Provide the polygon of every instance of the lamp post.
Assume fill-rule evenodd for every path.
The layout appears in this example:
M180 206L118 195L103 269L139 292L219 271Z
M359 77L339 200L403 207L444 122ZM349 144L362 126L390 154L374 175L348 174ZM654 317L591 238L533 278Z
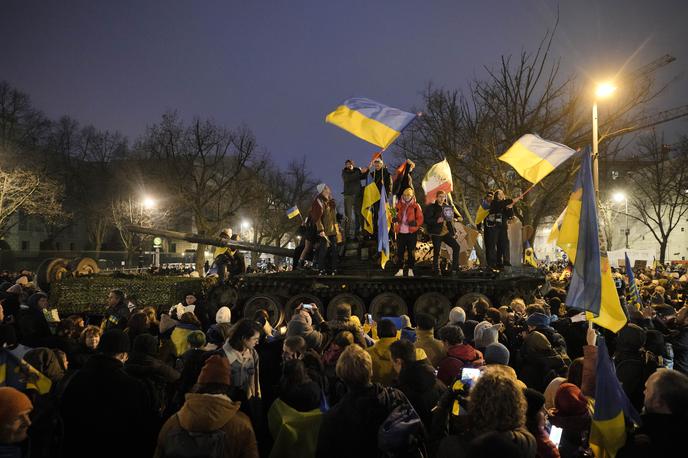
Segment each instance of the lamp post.
M592 142L593 164L593 180L596 197L599 198L599 177L598 160L599 156L598 149L598 113L597 100L608 97L615 92L616 88L612 83L604 83L598 84L595 91L595 98L593 99L592 114L592 136L593 134Z
M613 200L618 203L624 200L625 204L625 215L626 219L625 238L625 249L629 249L629 229L628 206L628 200L625 194L621 192L618 192L613 195Z

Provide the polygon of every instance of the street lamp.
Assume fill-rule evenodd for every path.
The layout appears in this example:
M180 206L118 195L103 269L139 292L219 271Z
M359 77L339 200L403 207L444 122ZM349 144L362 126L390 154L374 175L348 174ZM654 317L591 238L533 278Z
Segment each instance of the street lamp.
M625 194L621 192L618 192L613 195L613 200L617 203L625 202L625 214L626 218L625 239L625 248L629 250L629 244L628 240L629 236L629 230L628 207L628 200Z
M598 155L598 117L597 100L609 97L611 95L616 91L616 87L611 82L605 82L597 85L595 92L595 98L593 99L592 116L593 129L592 133L593 137L592 141L593 153L593 179L596 197L599 197L599 188Z
M149 210L154 209L157 203L155 199L149 196L145 196L142 201L142 205L144 209Z

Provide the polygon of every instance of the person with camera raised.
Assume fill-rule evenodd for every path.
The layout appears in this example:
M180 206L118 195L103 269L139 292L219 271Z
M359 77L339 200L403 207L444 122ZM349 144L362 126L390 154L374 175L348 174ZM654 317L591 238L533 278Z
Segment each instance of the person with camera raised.
M425 211L425 223L432 240L433 248L433 275L440 276L441 274L439 262L441 248L441 244L444 243L452 249L452 266L451 268L454 273L458 272L459 266L459 256L460 248L458 243L454 238L454 234L455 230L453 225L454 213L454 208L447 203L447 194L443 191L438 191L436 195L435 202L427 207Z

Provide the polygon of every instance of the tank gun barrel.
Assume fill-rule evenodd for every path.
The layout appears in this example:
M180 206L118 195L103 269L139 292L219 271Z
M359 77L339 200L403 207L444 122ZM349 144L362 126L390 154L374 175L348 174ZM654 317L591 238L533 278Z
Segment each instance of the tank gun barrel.
M294 257L294 250L286 248L264 245L259 245L248 242L231 240L226 242L217 238L202 236L197 234L148 228L132 225L127 225L126 229L131 232L144 234L185 241L219 247L227 247L244 251L257 252L279 256L290 257Z

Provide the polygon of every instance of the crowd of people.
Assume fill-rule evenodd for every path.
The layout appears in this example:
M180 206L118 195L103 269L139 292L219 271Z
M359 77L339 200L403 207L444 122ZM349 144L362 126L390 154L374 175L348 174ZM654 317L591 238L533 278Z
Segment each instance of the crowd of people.
M445 324L428 314L394 317L357 317L348 304L340 304L325 317L315 304L301 304L287 315L286 325L274 329L264 309L252 316L236 317L228 306L214 310L193 294L185 295L179 303L140 308L120 290L110 291L103 317L72 315L54 322L48 296L35 287L30 271L3 275L0 291L0 457L142 456L169 457L203 456L208 457L578 457L593 456L590 439L594 416L599 335L603 334L624 392L641 416L639 425L628 421L626 444L617 452L617 457L679 456L681 432L688 426L688 278L685 271L637 270L640 307L627 300L623 283L618 289L629 315L629 323L616 334L591 327L577 311L566 307L567 272L559 270L548 273L548 285L535 297L510 296L502 305L480 297L466 306L452 308Z

